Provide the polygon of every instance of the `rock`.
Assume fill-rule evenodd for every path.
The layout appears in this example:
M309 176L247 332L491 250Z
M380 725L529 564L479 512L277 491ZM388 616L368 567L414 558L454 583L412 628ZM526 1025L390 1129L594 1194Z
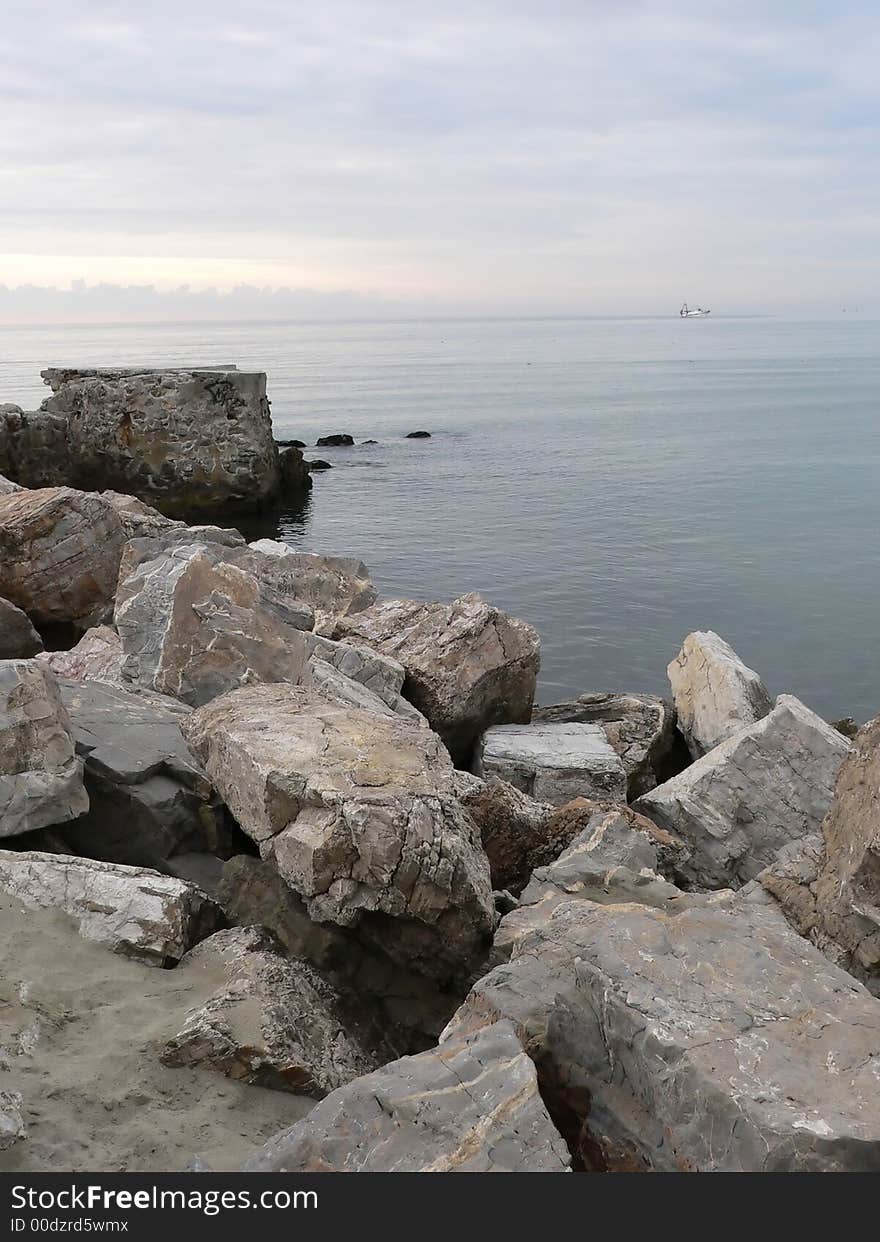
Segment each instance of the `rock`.
M270 579L272 585L309 604L316 613L316 631L330 637L339 619L349 614L364 610L375 602L377 593L366 566L355 558L335 557L299 552L288 545L274 540L262 539L249 545L251 550L276 559L279 563ZM248 563L248 568L259 576L267 577L267 569ZM236 563L241 563L243 558L237 555Z
M538 802L507 782L491 776L486 782L479 781L472 790L466 791L461 798L462 804L479 827L483 848L488 858L493 888L518 894L528 881L534 867L550 860L559 851L546 826L554 815L554 808L548 803Z
M57 677L75 681L95 681L122 685L122 667L123 655L121 641L116 631L108 626L99 626L88 630L74 647L68 650L50 652L40 655L39 659L51 668Z
M842 951L845 968L880 991L880 720L878 716L859 731L852 749L840 768L833 800L822 828L825 850L815 889L821 929Z
M858 733L860 725L851 717L844 717L831 722L831 727L834 728L849 740L853 740Z
M410 439L424 439L431 438L431 433L423 430L407 433L405 438Z
M23 1117L22 1108L23 1102L20 1093L0 1089L0 1152L7 1150L15 1144L27 1137L27 1129Z
M73 482L67 418L43 411L25 412L17 405L0 405L0 470L26 488L42 488L69 484Z
M74 920L82 937L104 944L113 951L155 966L163 966L180 959L193 945L219 927L222 912L196 887L147 869L117 865L90 859L31 851L0 851L0 889L31 909L52 907L63 911Z
M312 459L305 462L310 472L329 470L333 468L331 463L321 459Z
M122 669L123 679L197 706L241 684L262 679L300 681L310 650L301 632L312 625L312 609L280 594L245 570L229 562L223 548L196 544L178 546L141 565L119 585L114 619L124 654Z
M388 716L400 715L419 727L428 728L427 722L415 708L397 692L386 693L384 698L364 684L344 674L333 664L313 654L309 659L303 679L302 684L316 688L325 698L340 705L354 707Z
M381 603L342 620L338 632L341 636L360 641L398 660L406 670L405 696L420 710L443 739L458 767L469 767L475 740L491 725L529 722L539 664L539 638L532 626L506 615L471 593L448 604L393 600Z
M0 473L0 496L6 495L24 490L21 486L12 481Z
M24 610L35 624L71 623L83 630L110 617L125 536L119 517L111 505L96 496L61 487L11 493L0 497L0 594Z
M64 480L89 490L111 488L158 505L165 511L187 513L209 509L258 510L278 499L280 483L278 452L273 439L265 375L228 368L103 368L50 368L41 373L53 394L44 404L45 413L64 421L72 477Z
M681 872L691 883L710 888L740 885L755 878L785 844L818 831L830 804L838 768L849 749L846 740L793 696L782 695L769 715L737 732L677 776L638 799L635 808L688 843L693 853Z
M349 434L333 434L322 437L319 437L316 441L316 447L345 447L354 445L354 438Z
M101 499L110 505L119 516L127 540L139 538L161 537L169 533L189 529L184 522L173 520L164 516L156 509L133 496L110 490L104 490L99 493Z
M674 708L663 699L650 695L607 693L586 693L572 700L534 709L532 723L573 723L596 724L602 728L609 744L621 759L627 776L628 799L632 800L673 775L687 764L676 756L676 716Z
M480 776L499 776L534 798L558 807L578 797L593 797L626 802L627 780L622 763L607 741L603 731L598 725L578 724L495 725L484 733L477 746L473 770Z
M508 1023L498 1023L469 1037L394 1062L332 1093L298 1124L272 1138L244 1165L245 1172L565 1172L571 1163L568 1151L549 1118L538 1091L535 1072Z
M0 596L0 660L30 658L43 650L42 640L25 613L14 604Z
M170 858L182 853L223 851L227 838L223 809L205 772L194 760L180 732L180 715L118 687L89 682L61 684L62 699L69 716L77 754L83 760L85 785L89 798L89 810L65 828L64 836L74 853L107 861L167 871Z
M314 691L300 686L248 686L198 709L181 724L185 736L239 823L305 903L312 919L357 927L359 938L377 945L394 959L438 978L456 974L486 945L495 921L488 867L474 824L453 794L453 768L438 738L403 721L329 703Z
M281 491L287 496L300 494L309 490L312 486L309 468L304 459L301 450L297 447L289 447L282 450L279 455L279 463L281 479Z
M89 801L83 784L81 766L75 755L69 719L62 703L56 680L51 670L36 660L0 660L0 839L63 823L88 810Z
M442 1038L457 1039L507 1018L537 1066L542 1094L555 1121L588 1169L686 1171L876 1171L880 1166L880 1102L876 1088L876 1050L880 1036L880 1002L791 930L776 911L737 900L719 901L675 915L637 905L599 905L586 901L562 902L518 948L512 960L479 980Z
M782 847L768 867L759 873L756 882L775 898L789 922L800 934L808 937L827 954L832 942L821 934L816 902L816 884L824 859L824 841L820 833L811 833ZM835 947L828 955L840 965L844 965L844 955Z
M279 449L289 447L293 447L301 449L307 447L306 443L297 439L287 439L283 440L277 440L276 443Z
M556 813L548 826L548 833L566 846L550 862L535 869L520 895L516 908L508 913L497 929L492 954L493 963L508 959L516 946L537 927L544 927L553 908L574 898L602 904L638 903L676 912L693 905L702 905L721 896L683 893L672 881L673 873L689 855L685 845L629 807L578 799Z
M218 974L223 980L209 1001L189 1014L181 1030L167 1041L161 1053L162 1064L216 1070L230 1077L265 1087L322 1096L377 1068L381 1058L359 1042L343 1000L311 965L283 957L271 936L262 929L253 927L221 931L201 942L185 956L177 970Z
M744 726L756 723L772 710L773 700L759 675L744 664L730 646L713 631L696 631L687 636L678 654L667 668L678 718L678 725L693 756L697 757L709 751Z

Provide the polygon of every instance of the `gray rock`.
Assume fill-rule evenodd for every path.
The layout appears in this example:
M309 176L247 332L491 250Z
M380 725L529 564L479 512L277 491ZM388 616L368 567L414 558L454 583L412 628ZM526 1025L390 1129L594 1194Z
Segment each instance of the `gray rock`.
M830 805L838 768L850 748L846 740L793 696L780 696L773 711L757 723L744 727L677 776L639 798L635 808L688 843L693 853L681 872L692 883L711 888L739 885L755 878L787 843L817 832Z
M558 843L553 834L548 832L548 825L554 814L554 808L548 803L538 802L507 782L491 776L487 781L476 780L472 788L462 789L459 795L462 804L479 827L483 848L488 858L493 888L518 893L527 882L533 869L554 857L566 842Z
M440 977L460 970L487 942L495 921L488 867L475 826L454 795L452 765L437 736L400 720L330 703L314 691L300 686L248 686L200 708L182 723L183 733L239 823L304 901L312 919L358 927L358 935L372 940L393 958Z
M243 1167L248 1172L565 1172L571 1159L540 1098L534 1069L507 1023L498 1023L469 1037L397 1061L331 1094L298 1124L272 1138Z
M626 802L627 777L620 759L608 743L603 730L598 725L576 724L499 725L487 730L480 739L475 756L474 771L481 776L498 776L534 798L558 807L578 797L590 797Z
M341 705L354 707L388 716L401 715L420 727L428 728L427 722L415 708L399 694L387 693L384 698L366 685L344 674L332 663L313 654L309 659L302 681L304 685L313 686L327 698ZM389 706L388 697L392 699L394 706Z
M0 1151L7 1150L20 1141L27 1137L27 1128L23 1119L22 1106L23 1102L20 1093L0 1089Z
M880 1100L876 1088L876 1051L880 1037L880 1005L860 984L831 964L772 910L733 899L672 915L640 905L607 906L577 900L555 906L545 924L519 945L513 960L480 979L443 1037L454 1039L508 1018L537 1066L543 1096L559 1126L589 1169L666 1171L876 1171L880 1168Z
M72 623L82 630L107 619L111 612L125 536L121 522L113 507L97 496L61 487L11 493L0 497L0 594L23 610L35 624Z
M153 966L163 966L180 959L194 944L220 927L221 911L196 887L147 869L123 866L84 858L30 851L0 851L0 888L30 909L54 907L71 916L83 938L101 943L114 951Z
M49 666L58 678L76 681L96 681L109 684L122 685L122 667L123 655L121 641L116 631L111 627L103 625L88 629L76 645L68 650L48 652L40 655L39 660Z
M602 728L611 747L620 757L627 775L628 798L632 800L674 774L671 768L678 766L675 762L676 734L676 714L673 706L661 698L650 695L611 693L585 693L572 700L534 709L532 723L573 723L596 724Z
M261 539L249 545L252 550L282 560L279 568L280 580L275 578L275 584L309 604L316 613L316 631L330 638L340 618L369 608L376 601L377 593L366 566L355 558L327 556L297 551L288 544L268 539Z
M299 448L291 446L281 450L279 454L279 463L281 478L281 490L285 496L296 496L307 492L313 487L309 469Z
M61 700L57 682L51 670L37 660L2 660L0 664L0 839L63 823L87 811L89 803L82 777L81 765L75 754L69 718Z
M87 489L111 488L161 506L163 510L185 513L209 509L257 510L276 501L280 490L280 465L272 433L265 375L228 368L131 369L49 368L41 373L53 394L44 404L44 416L58 420L65 429L68 477L61 479Z
M773 700L759 675L745 665L729 645L713 631L697 632L687 635L678 654L667 669L678 719L678 725L693 756L697 758L725 740L744 726L753 724L767 715L773 706Z
M4 598L0 598L0 660L29 658L43 651L42 640L26 614L14 604Z
M469 767L475 741L490 725L529 722L539 664L540 641L534 628L485 603L477 594L468 594L448 604L393 600L381 603L340 621L338 635L359 641L397 660L406 669L405 696L420 710L443 739L458 767Z
M184 1026L165 1043L160 1058L166 1066L186 1066L215 1070L235 1079L270 1088L321 1096L378 1067L385 1058L359 1041L344 1002L324 978L305 962L286 959L265 930L252 927L217 932L188 952L177 969L185 973L217 974L223 978L217 990L205 1004L188 1014Z
M77 755L83 760L85 786L89 796L89 810L65 828L64 835L74 853L113 862L165 870L174 854L221 850L226 842L224 811L205 772L194 760L180 732L180 715L121 688L94 682L61 684L62 700L70 718Z

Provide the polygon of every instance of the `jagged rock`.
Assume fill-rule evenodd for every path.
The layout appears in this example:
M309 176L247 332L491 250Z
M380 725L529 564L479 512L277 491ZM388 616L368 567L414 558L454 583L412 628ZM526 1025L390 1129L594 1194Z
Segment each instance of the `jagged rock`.
M6 495L24 490L19 484L15 483L0 473L0 496Z
M710 888L737 886L755 878L785 844L818 831L830 804L838 768L850 748L845 739L793 696L782 695L768 716L738 731L677 776L639 798L634 807L688 843L693 853L681 872L688 881Z
M578 724L496 725L484 733L477 746L473 770L480 776L499 776L534 798L558 807L578 797L591 797L626 802L627 780L622 763L607 741L603 731L598 725Z
M22 1111L23 1100L19 1093L0 1089L0 1151L8 1150L16 1143L27 1137L27 1128L24 1121Z
M265 375L224 368L135 369L49 368L41 373L53 394L44 404L45 415L64 421L70 482L87 489L112 488L158 505L164 510L185 513L208 509L257 510L276 500L280 489L279 453L273 441Z
M399 720L329 703L315 691L301 686L249 686L201 707L182 723L183 733L239 823L304 900L311 918L351 926L394 958L438 977L455 973L484 946L495 922L488 868L475 825L454 796L452 765L437 736Z
M669 1171L863 1171L880 1169L880 1100L876 1087L876 1051L880 1037L880 1005L860 984L830 963L771 909L732 898L673 915L643 906L572 901L555 906L545 923L519 945L512 960L480 979L443 1037L454 1039L507 1018L537 1066L542 1092L556 1123L589 1169Z
M775 898L789 922L800 934L808 937L825 952L828 947L827 937L823 938L819 925L815 888L824 858L824 841L820 833L810 833L780 849L770 865L760 872L755 882ZM839 965L844 965L843 954L839 951L829 954Z
M822 930L842 950L847 969L880 991L880 721L879 717L860 729L850 753L840 768L833 800L822 828L825 846L824 858L815 889Z
M488 859L493 889L519 893L528 880L533 869L555 856L559 848L547 828L555 809L548 803L538 802L507 782L491 776L487 781L476 781L473 788L464 790L460 795L461 802L479 828L483 847Z
M188 529L185 523L167 518L156 509L133 496L110 490L104 490L99 493L101 499L107 502L119 516L127 540L138 538L160 537L171 532Z
M504 1021L470 1036L392 1063L329 1095L301 1122L271 1139L243 1166L245 1172L565 1172L571 1159L540 1098L533 1064L525 1056L510 1025Z
M853 740L859 732L859 726L853 717L843 717L830 722L831 726L841 733L849 740Z
M72 466L68 441L68 423L66 418L43 411L25 412L15 404L0 405L0 469L18 483L30 488L52 487L72 483Z
M627 797L632 800L674 774L683 764L675 764L676 716L674 708L663 699L650 695L607 693L585 693L572 700L534 709L532 723L549 724L572 723L595 724L602 728L610 745L620 758L627 775Z
M289 446L279 452L279 462L282 493L288 496L300 494L312 488L312 482L309 469L299 448L294 446Z
M513 948L536 928L544 925L555 906L575 898L603 904L640 903L674 912L718 897L684 893L671 881L675 870L689 857L685 845L629 807L580 799L559 810L548 825L548 833L567 845L552 861L535 869L520 895L516 908L509 912L498 927L493 944L492 963L510 958Z
M119 584L114 618L124 651L123 679L197 706L241 684L262 679L300 681L309 653L302 631L312 626L312 609L282 595L225 558L224 549L208 545L179 545L142 564Z
M14 604L0 596L0 660L30 658L43 650L42 640L26 614Z
M506 614L486 603L477 594L468 594L448 604L396 600L386 601L342 620L338 631L342 636L359 640L399 661L406 671L405 696L420 710L443 739L458 766L468 768L477 736L494 724L529 722L539 664L539 638L533 627Z
M49 652L40 655L39 659L51 668L57 677L75 681L96 681L112 684L122 685L122 667L123 655L121 641L116 631L110 627L102 625L89 629L74 647L68 650Z
M309 964L283 957L272 937L261 928L250 927L217 932L187 953L177 970L221 975L222 983L206 1003L187 1015L183 1028L166 1042L161 1054L163 1064L216 1070L228 1076L265 1087L322 1096L375 1069L384 1059L359 1038L349 1008L323 977Z
M82 936L149 965L162 966L180 959L190 947L220 927L221 910L196 887L148 869L124 866L90 859L31 851L0 851L0 888L29 908L57 908L72 916Z
M176 854L204 851L221 851L227 843L223 809L204 770L195 762L180 732L180 715L121 688L95 682L67 683L61 685L62 700L70 718L76 752L84 762L84 778L90 809L63 830L71 852L118 863L167 870L169 860Z
M249 544L251 550L277 559L283 557L280 569L283 576L274 580L275 585L284 586L287 590L310 605L316 613L316 631L330 637L339 619L351 613L362 611L376 602L377 593L366 566L355 558L325 556L297 551L289 545L275 540L262 539Z
M356 681L342 673L335 665L313 654L308 661L302 684L315 687L327 698L341 705L355 707L385 715L400 715L420 727L428 728L427 722L415 708L399 694L386 694L384 698L361 682ZM395 706L389 706L389 697Z
M83 630L106 619L111 612L125 536L121 522L113 507L99 497L63 487L25 490L0 496L0 593L28 614L35 624L71 622Z
M75 755L69 719L61 700L57 683L52 671L37 660L0 660L0 839L59 824L74 818L88 809L89 801L83 784L81 766Z
M745 665L729 645L713 631L696 631L686 637L678 654L667 667L680 729L693 756L700 757L743 727L757 722L771 712L773 700L759 675Z

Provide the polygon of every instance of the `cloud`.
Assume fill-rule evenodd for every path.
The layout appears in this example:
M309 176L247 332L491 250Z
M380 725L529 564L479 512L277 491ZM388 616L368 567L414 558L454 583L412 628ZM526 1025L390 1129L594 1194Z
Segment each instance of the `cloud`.
M546 313L658 311L686 296L735 311L822 306L826 298L876 302L878 267L877 61L880 19L870 4L626 2L479 0L422 5L386 0L324 0L321 5L257 0L151 4L7 0L0 44L4 70L0 84L0 282L15 290L35 284L64 289L72 279L127 289L126 308L192 307L193 290L216 290L219 301L245 283L281 305L295 288L367 303ZM33 306L36 294L21 291L3 300Z

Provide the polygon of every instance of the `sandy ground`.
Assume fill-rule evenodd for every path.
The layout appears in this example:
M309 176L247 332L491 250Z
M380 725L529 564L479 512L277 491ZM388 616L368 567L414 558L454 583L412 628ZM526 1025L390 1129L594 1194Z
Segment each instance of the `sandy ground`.
M68 916L52 911L27 911L10 898L0 895L0 1087L21 1093L29 1137L0 1155L0 1171L180 1171L196 1152L218 1171L235 1170L256 1145L305 1114L313 1102L294 1095L236 1083L217 1072L162 1067L157 1054L165 1039L179 1029L187 1012L205 1001L219 982L204 970L164 970L135 963L81 938Z

